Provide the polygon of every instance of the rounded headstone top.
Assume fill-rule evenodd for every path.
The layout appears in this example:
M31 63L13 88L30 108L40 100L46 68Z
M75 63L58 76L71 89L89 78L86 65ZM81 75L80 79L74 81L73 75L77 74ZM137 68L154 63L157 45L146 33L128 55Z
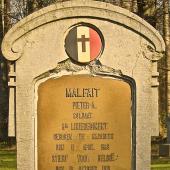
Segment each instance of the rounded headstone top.
M19 22L14 26L10 30L5 36L2 45L2 50L4 57L8 60L14 61L22 56L24 47L27 42L20 46L16 45L16 42L31 32L36 30L37 28L53 22L70 19L81 19L81 22L85 22L84 19L97 19L106 22L117 23L124 27L133 31L143 37L154 46L156 52L161 52L161 53L165 51L165 44L161 36L156 29L155 29L149 24L141 18L133 13L132 13L127 10L113 5L108 3L88 0L72 0L74 1L59 2L35 12Z

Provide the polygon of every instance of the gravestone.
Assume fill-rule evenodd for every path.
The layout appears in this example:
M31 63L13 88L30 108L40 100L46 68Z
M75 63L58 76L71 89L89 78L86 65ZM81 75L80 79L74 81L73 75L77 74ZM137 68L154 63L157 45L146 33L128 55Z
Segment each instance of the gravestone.
M159 156L161 157L165 157L169 158L170 156L170 148L169 144L160 144L159 147Z
M134 14L124 9L106 3L86 0L87 1L69 1L55 4L34 13L21 21L12 28L6 35L3 41L2 48L4 56L9 60L10 66L9 78L10 98L9 135L17 137L17 170L113 170L149 170L150 166L151 136L155 136L159 135L158 120L158 82L157 61L161 58L165 48L164 42L158 32L151 26L143 20Z
M167 143L170 144L170 132L169 134L170 130L170 119L167 118L167 124L166 122L167 126Z
M170 132L169 134L170 130L170 120L168 117L166 121L167 129L167 142L163 144L160 144L159 149L159 155L162 157L168 157L169 159L170 155Z

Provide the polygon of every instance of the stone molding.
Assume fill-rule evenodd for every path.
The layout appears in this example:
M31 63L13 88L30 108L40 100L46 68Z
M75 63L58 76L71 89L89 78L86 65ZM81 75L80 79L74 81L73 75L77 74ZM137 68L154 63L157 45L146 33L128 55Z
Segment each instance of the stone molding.
M18 41L17 40L39 27L49 23L67 19L76 18L92 18L109 22L115 23L130 29L146 39L154 45L155 51L161 53L165 51L165 45L163 40L159 33L149 24L141 18L125 9L115 6L111 4L89 0L73 0L69 1L57 3L45 8L38 11L30 15L18 23L13 27L11 29L6 35L3 41L2 46L2 50L5 57L10 61L14 61L21 57L23 52L24 42L23 46L19 46L14 43ZM25 39L25 45L27 42Z

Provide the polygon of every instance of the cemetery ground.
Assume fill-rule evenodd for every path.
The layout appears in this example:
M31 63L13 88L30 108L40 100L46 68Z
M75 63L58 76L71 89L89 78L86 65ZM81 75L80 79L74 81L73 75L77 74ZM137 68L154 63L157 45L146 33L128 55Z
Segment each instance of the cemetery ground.
M15 147L11 148L12 149L6 148L1 144L0 147L0 170L16 170L16 151ZM155 158L157 159L152 159L152 161L151 170L170 170L170 158Z
M6 147L6 144L2 143L0 143L0 170L16 170L16 148L15 146L8 148L10 147Z
M151 170L170 170L170 158L155 158L157 159L152 159Z

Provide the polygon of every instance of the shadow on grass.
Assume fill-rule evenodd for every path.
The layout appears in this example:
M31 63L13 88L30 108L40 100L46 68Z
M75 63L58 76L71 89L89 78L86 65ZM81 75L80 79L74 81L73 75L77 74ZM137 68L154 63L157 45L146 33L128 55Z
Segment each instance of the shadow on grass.
M17 170L16 155L16 151L14 150L0 150L0 170ZM170 170L170 158L160 158L152 160L151 170Z
M5 150L1 151L0 149L0 170L14 170L18 169L15 167L17 167L16 162L16 151L11 151Z
M166 157L168 158L160 157L159 157L152 159L152 161L151 170L170 170L170 158Z

